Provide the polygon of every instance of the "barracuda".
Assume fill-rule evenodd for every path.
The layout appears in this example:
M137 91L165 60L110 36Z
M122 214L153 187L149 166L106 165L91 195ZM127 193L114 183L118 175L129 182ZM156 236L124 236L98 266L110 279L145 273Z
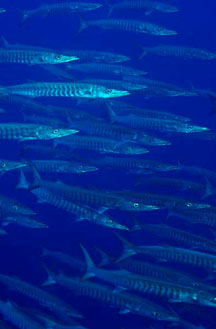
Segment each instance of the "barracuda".
M122 287L131 290L137 291L148 294L162 297L166 298L170 302L178 303L181 302L191 303L216 307L216 297L215 297L209 293L188 287L169 282L153 279L146 277L136 275L131 273L124 270L106 270L96 267L93 262L86 250L82 245L81 247L85 257L87 270L84 278L96 277L114 285L118 287Z
M133 67L126 66L114 64L110 64L96 63L98 64L92 63L83 63L79 64L68 64L66 65L67 69L74 71L79 71L85 73L91 73L96 74L120 76L125 75L142 75L147 74L147 72L133 68Z
M7 49L0 49L0 63L5 63L26 64L32 65L41 64L57 64L64 63L76 60L78 60L78 57L73 56L69 56L51 52L47 52L38 50L39 51L33 50L29 50L25 49L21 50L15 49L17 50Z
M105 156L104 158L92 160L92 163L96 165L96 166L100 166L113 169L118 168L128 170L132 173L146 174L150 173L159 172L165 172L178 170L178 165L171 164L154 161L145 159L139 159L128 157L117 157Z
M61 274L57 275L48 271L48 278L44 285L57 284L66 288L73 291L79 295L89 297L97 300L109 305L111 304L116 308L120 309L120 314L132 313L143 316L151 318L156 320L175 321L179 320L176 314L170 311L166 308L160 306L149 301L129 293L121 292L116 293L110 288L106 286L92 282L84 281L79 278L67 277Z
M139 254L148 255L155 258L166 262L167 261L176 263L189 265L206 270L209 272L216 272L216 256L209 254L205 253L181 248L174 247L150 246L137 246L115 233L115 234L122 243L123 245L123 252L121 256L118 261L127 258L132 255Z
M0 126L0 139L15 139L20 141L33 140L47 140L67 136L78 132L77 130L71 129L57 129L47 126L38 125L34 124L10 123L1 123Z
M212 252L216 252L216 243L201 236L188 232L178 229L172 227L167 225L157 225L143 224L141 223L137 226L141 228L140 229L151 233L154 234L160 238L168 240L174 242L189 248L196 249L194 248L199 249L205 251Z
M77 311L75 310L69 305L57 297L53 295L42 289L28 283L17 278L11 277L7 275L0 274L0 282L7 286L14 291L17 291L23 295L24 295L36 301L41 305L58 314L62 314L67 315L67 317L73 316L72 317L82 318L81 314Z
M146 205L141 204L143 203L138 203L133 200L127 200L117 195L114 192L97 190L91 190L77 186L66 185L59 181L56 183L42 180L40 176L33 166L34 178L34 182L31 188L32 190L39 187L44 188L51 193L55 193L56 196L59 196L69 201L95 207L98 209L102 209L103 212L108 209L118 209L128 211L147 211L157 209L157 207Z
M142 10L146 11L146 15L151 13L152 12L156 11L166 13L170 13L177 12L178 10L178 8L174 6L167 4L163 2L154 1L148 0L135 0L133 1L123 1L119 3L117 3L111 6L110 13L114 10L124 9L126 10L130 9L131 10Z
M124 19L100 19L102 20L83 21L81 22L80 31L89 27L90 26L95 26L102 29L107 30L115 30L113 31L119 30L127 32L143 33L145 34L158 35L162 36L167 35L175 35L179 34L176 31L172 30L147 22L134 20Z
M37 83L23 84L19 85L3 87L0 88L0 92L3 96L6 95L18 95L30 97L34 98L39 97L59 97L92 98L103 98L120 97L125 96L130 94L128 91L109 89L101 85L97 85L85 83L74 83L54 82L56 83L50 82L39 82Z
M161 56L171 56L184 59L192 59L209 60L216 59L216 53L212 53L212 52L197 48L186 47L176 46L162 45L164 46L150 47L142 47L142 57L148 54L151 54Z
M117 141L113 139L110 139L101 137L87 136L78 135L74 138L66 138L60 142L61 141L57 141L53 144L56 146L60 145L65 146L70 150L76 149L85 150L89 150L98 152L103 153L126 154L126 155L131 154L133 155L138 154L142 154L149 153L149 151L143 147L135 143L129 143L125 141Z
M99 225L114 229L126 230L130 230L125 226L120 224L115 221L110 217L104 214L101 214L87 206L79 205L78 203L74 203L56 195L43 188L33 189L33 194L37 196L39 198L40 202L45 202L64 210L77 216L77 221L81 222L79 221L87 220L98 225Z
M70 1L72 2L67 2L57 3L53 4L43 5L35 9L23 12L23 16L22 23L26 22L29 19L34 16L42 16L42 17L50 15L64 14L68 14L76 12L80 13L81 12L89 11L94 10L102 6L103 5L99 3L83 2L78 2Z

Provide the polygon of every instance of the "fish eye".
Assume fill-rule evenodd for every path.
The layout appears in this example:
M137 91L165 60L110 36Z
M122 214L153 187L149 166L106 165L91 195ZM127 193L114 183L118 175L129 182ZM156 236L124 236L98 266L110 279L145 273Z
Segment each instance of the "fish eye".
M139 203L134 203L133 206L135 208L139 207Z
M60 60L62 57L62 55L56 55L55 59L58 60Z
M111 89L107 89L104 91L108 94L109 94L113 91Z
M4 168L6 167L6 162L1 162L1 167Z
M13 207L11 207L15 210L18 210L18 206L17 205L13 205Z
M57 134L59 131L60 130L57 129L53 130L53 134Z
M81 165L80 164L79 169L83 169L83 166Z
M154 317L155 316L159 316L159 313L155 311L156 312L153 312Z
M110 218L107 222L108 224L112 224L113 222Z
M191 207L192 206L192 202L191 204L190 202L186 204L187 207Z

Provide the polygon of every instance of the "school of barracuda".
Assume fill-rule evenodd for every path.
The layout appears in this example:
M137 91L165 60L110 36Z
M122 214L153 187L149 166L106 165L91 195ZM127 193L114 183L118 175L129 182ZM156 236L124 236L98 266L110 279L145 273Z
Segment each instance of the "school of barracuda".
M9 42L7 35L3 36L0 51L0 65L22 66L29 71L29 80L8 84L1 81L0 92L0 116L8 115L11 120L0 120L0 138L2 145L6 140L16 146L19 156L0 159L0 175L15 177L11 195L0 194L0 229L1 239L7 239L10 233L9 226L19 226L24 235L30 236L33 229L49 231L51 221L34 208L12 196L15 190L33 196L35 205L41 203L46 204L63 213L58 226L64 226L64 216L68 213L73 224L85 221L103 235L104 230L109 231L121 248L113 256L92 242L93 251L82 237L78 238L81 258L58 250L49 250L38 242L42 272L47 279L39 285L17 275L0 271L0 284L6 291L6 298L0 297L1 328L38 329L42 328L71 329L88 329L88 321L79 308L79 299L87 305L93 299L120 317L137 316L142 328L181 328L192 329L209 327L202 312L215 314L216 302L216 244L215 240L216 218L216 208L213 201L216 194L216 174L213 170L194 164L187 165L187 160L165 162L161 152L169 152L177 137L183 144L193 138L211 143L215 142L216 134L207 126L191 121L190 117L160 108L160 99L172 97L177 103L179 98L207 97L213 114L216 110L216 93L206 89L187 88L149 77L145 67L145 58L155 56L158 61L164 56L176 58L176 66L185 60L210 61L215 65L216 51L173 44L173 35L178 41L178 32L167 24L163 26L157 23L157 17L181 14L180 7L158 0L122 0L99 2L74 1L44 4L28 10L19 9L22 16L17 30L21 36L30 23L37 25L41 18L45 23L48 16L77 15L80 23L78 31L82 47L70 46L62 50L35 45L33 38L31 45ZM137 68L127 54L94 47L94 34L98 29L103 33L107 29L118 38L119 30L126 39L128 35L140 35L139 56L136 60ZM102 189L96 186L98 181L113 173L130 177L134 185L118 188ZM49 80L39 80L32 71L36 66L48 74ZM158 103L158 109L146 109L144 100L154 98ZM87 29L92 33L92 48L85 47L84 33ZM146 46L144 37L148 34L155 38L156 46ZM24 297L21 305L12 297L11 290ZM63 105L55 101L63 98L72 99L73 105ZM10 12L10 8L0 8L1 18ZM152 236L153 244L145 243L145 234ZM59 297L60 290L66 291L70 298ZM19 113L20 119L13 121L13 111ZM155 214L156 220L147 221L150 214ZM29 300L34 300L35 309L29 307ZM136 12L143 13L142 19L136 19ZM194 321L188 320L188 313L194 314ZM136 105L137 98L143 103L143 107ZM136 47L132 39L128 39L131 47ZM53 284L52 293L46 288ZM137 233L141 242L135 242ZM77 183L84 176L85 182ZM88 19L89 12L95 15ZM129 12L129 16L123 14Z

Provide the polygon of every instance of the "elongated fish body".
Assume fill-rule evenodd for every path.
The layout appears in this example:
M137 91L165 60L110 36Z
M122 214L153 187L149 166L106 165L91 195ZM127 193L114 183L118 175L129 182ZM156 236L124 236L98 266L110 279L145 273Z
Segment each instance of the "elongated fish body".
M7 172L9 171L18 169L26 166L26 163L19 161L13 161L4 159L0 159L0 175L2 175Z
M216 53L213 53L202 49L196 48L186 47L162 45L161 46L153 47L152 48L144 47L142 48L143 52L142 55L151 54L161 56L169 56L176 57L184 59L192 59L209 60L216 59Z
M146 294L158 296L163 297L167 299L171 302L180 302L193 303L202 305L206 305L216 307L216 298L209 293L186 286L181 285L171 282L157 280L149 277L141 276L128 272L124 270L108 270L101 268L95 266L93 262L85 248L81 246L85 257L86 263L86 273L83 278L87 278L96 277L105 281L106 282L118 287L122 287L131 290L140 292Z
M85 73L95 74L110 75L118 76L129 75L142 75L147 73L144 71L132 68L132 67L114 64L86 63L80 63L82 64L77 64L71 65L67 64L67 69L74 71L79 71Z
M100 19L102 20L86 21L82 21L80 30L82 30L90 26L94 26L105 30L114 30L114 31L118 30L128 32L142 33L147 34L164 36L162 35L176 35L177 33L176 31L170 30L160 26L153 24L149 22L133 20L125 19Z
M194 267L202 268L210 272L215 272L216 266L216 256L214 255L209 254L192 250L174 247L151 246L138 246L134 248L134 253L137 253L149 255L155 258L163 260L180 264L190 265Z
M0 8L0 13L5 13L7 11L3 8Z
M207 211L194 210L184 209L177 209L170 211L168 214L169 217L173 216L181 218L193 224L197 224L204 225L209 227L216 228L216 213L210 209Z
M34 83L4 87L0 88L0 92L1 92L5 95L18 95L30 97L34 98L39 97L65 97L86 98L102 98L119 97L129 95L128 91L109 89L103 86L99 85L95 85L83 83L70 83L58 82L54 83L50 82L41 82L37 83Z
M97 169L96 167L81 163L73 161L55 160L52 159L48 160L31 160L31 162L36 168L39 172L52 173L83 173L87 172L96 171Z
M70 51L68 51L68 54L78 57L82 62L88 62L105 63L112 64L116 63L120 63L125 62L130 60L131 59L127 56L120 54L113 53L100 51L92 50L73 49Z
M143 91L143 93L145 92L146 97L156 96L161 97L170 97L185 96L189 97L196 96L198 95L196 91L186 90L182 89L181 87L162 81L149 79L144 77L136 76L130 76L128 77L123 77L123 80L129 82L136 84L146 85L147 87L145 91ZM137 88L137 94L139 90Z
M54 312L59 313L63 312L68 316L72 316L80 318L82 317L80 314L69 305L57 297L53 295L42 289L28 283L17 278L11 277L6 275L0 274L0 282L4 284L14 291L17 291L22 294L36 301L43 306Z
M119 3L117 3L112 6L111 5L111 10L119 9L144 10L148 12L146 13L151 13L152 11L156 11L166 13L170 13L177 12L178 10L178 8L171 5L167 4L163 2L154 1L148 0L137 0L133 1L123 1Z
M170 321L177 320L173 313L162 307L158 305L139 297L129 293L121 292L116 293L110 288L106 286L92 282L86 281L81 280L78 278L71 277L69 278L63 275L57 275L53 274L49 274L48 280L44 284L52 284L56 283L59 285L71 290L80 295L92 298L102 302L109 305L112 304L116 308L120 309L122 314L127 313L132 313L143 316L159 320L165 320Z
M168 240L181 245L187 248L196 248L205 251L212 252L216 252L216 244L212 241L195 234L191 233L178 229L165 225L160 225L140 224L141 229L143 229L143 230L154 234L160 238Z
M94 210L86 206L80 205L67 200L62 198L57 195L54 194L43 188L38 188L40 189L35 189L31 192L39 198L40 202L46 202L52 205L64 210L77 216L77 221L88 220L96 224L111 228L115 228L124 230L128 230L125 226L121 225L113 220L105 214L101 214Z
M99 85L103 86L107 88L115 89L120 90L125 90L129 92L133 92L131 91L146 89L147 87L147 85L143 84L138 84L125 81L121 80L114 80L96 79L85 79L84 81L87 83Z
M46 224L39 221L28 216L11 214L7 215L8 214L4 215L2 212L0 215L0 221L1 221L3 226L5 226L11 224L19 225L20 226L35 229L41 229L48 228L48 226Z
M158 119L167 120L171 120L183 122L187 122L191 120L191 119L171 112L161 111L156 110L152 109L148 109L134 106L130 104L117 100L110 100L106 102L107 107L113 110L113 111L119 115L123 115L134 114L141 115L145 117Z
M149 186L156 188L156 187L169 189L169 190L181 192L188 191L201 195L204 194L205 188L203 184L188 180L171 178L167 177L143 177L142 181L142 185L145 187L146 186L151 187Z
M143 159L129 158L123 157L125 158L107 156L105 157L100 159L96 159L92 161L96 166L100 166L113 169L113 168L117 168L129 170L132 172L144 173L161 172L165 172L169 171L178 170L178 166L176 165L168 164L149 160Z
M69 56L56 53L41 51L25 50L27 49L20 50L4 49L0 49L0 63L5 63L26 64L30 65L43 64L55 64L64 63L76 60L78 60L78 57L73 56Z
M82 12L94 10L102 6L103 5L99 3L81 2L77 2L71 1L73 2L65 2L47 5L44 5L36 9L29 11L24 11L23 18L23 22L26 22L25 21L33 16L42 16L64 14L69 14L75 12Z
M164 120L158 119L141 117L133 115L128 115L126 116L121 116L115 117L115 121L119 123L124 124L132 128L141 129L154 130L164 132L189 133L200 132L202 132L210 130L206 127L197 126L182 122L168 120Z
M71 129L57 129L50 127L33 124L11 123L4 123L0 124L0 139L13 139L21 141L32 140L46 140L63 137L77 132L77 130Z
M67 185L59 181L56 183L48 181L41 180L35 168L33 168L34 172L34 184L36 188L40 187L45 189L52 193L72 202L92 206L102 210L111 209L118 209L128 211L141 211L152 210L157 209L157 207L149 206L144 204L140 204L133 200L126 200L122 197L118 195L114 192L97 190L91 190L77 186L73 186ZM21 184L25 185L26 188L26 184Z
M30 328L35 329L43 329L44 327L38 322L37 322L27 315L19 310L13 305L8 301L9 302L0 301L0 312L5 320L9 321L9 322L15 326L20 329Z
M136 260L132 258L129 258L124 260L117 264L124 269L142 276L148 276L157 279L157 280L173 282L187 286L193 286L195 281L198 282L193 277L187 276L182 273L173 270L166 267L159 266L152 263L139 260Z
M208 204L194 202L190 200L184 199L179 197L175 197L162 194L146 193L139 193L128 191L124 191L122 192L118 192L119 195L125 198L130 198L130 199L134 198L139 202L143 203L144 204L153 205L158 207L161 209L195 209L210 208L210 205Z
M82 120L77 121L73 120L72 124L74 128L88 135L106 137L106 138L110 138L114 140L130 141L134 141L138 138L137 133L136 131L129 128L125 128L119 125L112 125L95 120L90 121L90 120L86 121Z
M137 142L137 143L149 146L165 146L170 145L170 142L164 140L144 133L137 133L137 131L129 128L125 128L120 125L109 124L94 120L90 120L86 121L82 120L77 121L73 120L72 124L73 128L75 128L84 133L88 135L98 136L101 137L110 138L114 140L125 141Z
M209 294L190 287L176 284L171 282L161 281L147 277L136 275L131 273L124 270L106 270L98 268L94 268L89 272L89 276L94 276L107 282L118 287L119 286L133 291L137 291L149 295L159 296L168 299L168 301L176 303L183 302L187 303L191 303L216 307L216 301L214 301L214 295Z
M104 137L84 136L79 135L75 138L68 138L61 142L56 142L55 145L62 145L67 147L72 150L75 149L86 150L90 150L102 153L126 154L144 154L149 152L148 150L133 143L129 144L123 141L117 142L113 139L103 138Z

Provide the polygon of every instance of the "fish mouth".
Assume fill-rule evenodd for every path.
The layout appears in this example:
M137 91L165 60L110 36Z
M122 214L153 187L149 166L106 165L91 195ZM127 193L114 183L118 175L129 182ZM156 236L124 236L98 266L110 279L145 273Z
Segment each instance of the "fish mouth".
M62 63L65 63L78 60L80 59L76 56L65 56L67 57L63 58Z
M178 35L178 32L173 30L167 30L163 31L160 35L166 35L164 36L169 35Z
M56 138L65 137L70 135L75 134L79 132L79 130L75 129L68 129L64 131L63 131L57 136L56 137Z
M121 91L115 90L117 91L113 91L111 95L108 95L108 97L112 98L116 97L120 97L130 95L130 92L128 91Z

